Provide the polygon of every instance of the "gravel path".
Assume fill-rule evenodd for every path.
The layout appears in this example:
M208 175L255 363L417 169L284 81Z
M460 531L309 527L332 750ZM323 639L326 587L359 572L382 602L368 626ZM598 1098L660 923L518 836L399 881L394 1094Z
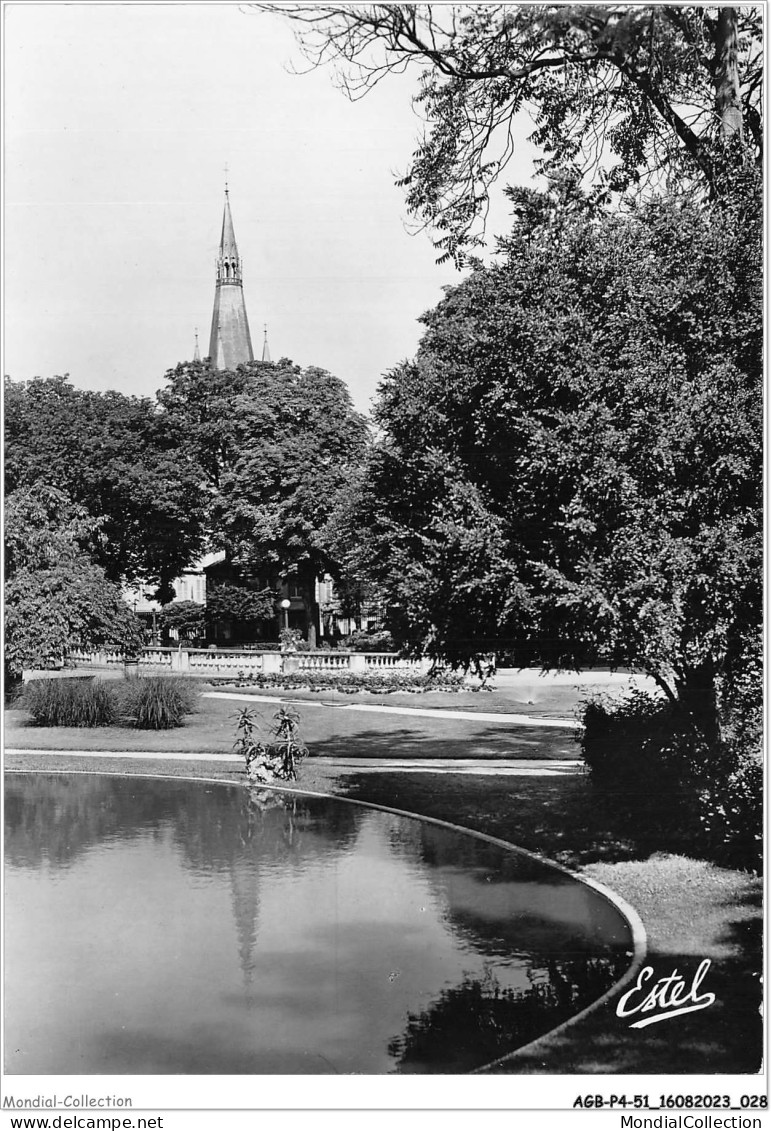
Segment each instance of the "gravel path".
M538 718L522 714L497 712L491 713L476 711L451 710L439 708L419 708L353 703L335 703L319 700L318 705L337 710L404 715L416 717L464 720L478 722L511 723L525 726L552 727L579 729L580 725L576 720ZM228 700L254 703L256 696L237 692L207 692L202 694L202 698ZM275 703L305 703L305 700L294 700L285 696L277 697L259 695L260 700Z
M442 759L374 759L366 760L347 758L317 757L304 765L312 764L335 773L366 773L379 772L459 774L490 776L560 776L581 772L582 763L575 759L547 762L538 759L524 760ZM243 768L243 760L239 755L167 751L161 755L156 751L114 751L72 750L64 751L6 748L6 755L18 757L25 755L34 757L99 759L107 762L132 760L157 762L161 760L177 763L204 763Z

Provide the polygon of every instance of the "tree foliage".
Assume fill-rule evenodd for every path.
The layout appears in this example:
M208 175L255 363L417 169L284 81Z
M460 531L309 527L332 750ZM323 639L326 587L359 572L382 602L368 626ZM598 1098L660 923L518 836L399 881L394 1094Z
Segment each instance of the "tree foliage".
M391 72L419 67L419 90L414 101L427 126L401 184L406 188L409 212L435 231L444 257L461 258L464 249L479 241L479 219L485 215L490 187L514 154L513 122L522 110L536 123L531 139L543 154L541 167L547 174L574 164L592 175L598 191L624 191L651 180L674 187L695 186L715 196L726 161L762 160L762 19L759 7L603 4L564 5L492 4L257 4L252 6L290 17L310 65L334 63L342 86L351 98L359 98Z
M656 199L621 217L543 208L535 228L519 226L503 246L504 262L477 270L425 317L426 331L416 360L390 373L381 386L377 417L385 438L374 450L357 500L337 519L341 545L349 533L349 565L385 587L392 609L391 628L415 650L464 662L489 647L513 650L520 661L569 668L600 659L645 670L710 729L720 682L740 667L760 624L761 591L762 341L762 240L758 184L753 173L740 173L722 200L708 207Z
M278 596L273 589L267 588L256 590L224 582L218 582L207 586L206 616L211 624L217 620L258 621L275 617L275 603Z
M163 628L175 630L181 638L194 639L203 635L204 631L206 606L189 600L169 602L161 608L160 619Z
M5 381L5 491L41 484L60 489L98 521L99 535L92 548L93 556L111 580L139 581L159 589L162 600L171 598L170 582L184 570L202 547L203 532L198 469L178 457L176 437L150 399L125 396L116 392L98 393L74 388L65 376L21 382Z
M74 506L61 491L38 485L15 491L6 501L5 667L11 675L19 675L24 669L60 665L74 648L93 649L108 645L132 655L142 644L141 627L123 599L119 587L106 578L104 570L92 560L85 548L93 534L93 522L83 508Z
M183 457L201 470L210 540L223 548L245 582L292 577L303 583L312 600L315 577L336 567L323 533L337 497L361 457L367 437L365 421L353 409L345 383L317 366L303 369L284 359L275 364L254 363L230 373L197 363L180 366L167 375L170 385L158 395L167 424L176 433Z

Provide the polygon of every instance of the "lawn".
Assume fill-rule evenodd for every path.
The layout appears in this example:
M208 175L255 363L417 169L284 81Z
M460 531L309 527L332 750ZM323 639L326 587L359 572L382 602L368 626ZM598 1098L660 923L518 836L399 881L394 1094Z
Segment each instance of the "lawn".
M341 696L334 706L315 698L297 703L301 719L301 734L315 757L406 758L575 758L579 755L573 731L567 728L523 727L509 723L358 712L350 709L352 696ZM45 728L32 725L28 713L15 709L6 711L5 745L11 748L61 750L175 751L231 754L239 708L253 704L267 730L279 704L254 694L245 703L201 697L198 711L187 718L184 727L158 732L117 727L83 728ZM408 696L410 706L423 706L425 697ZM486 710L487 699L477 701L480 710Z
M517 777L445 774L438 772L367 772L366 759L376 756L399 757L576 757L579 752L571 732L491 723L357 712L327 707L316 698L300 705L303 736L315 756L301 763L298 788L336 794L439 818L510 841L590 875L617 892L639 911L648 934L650 963L659 979L676 969L690 981L703 958L712 963L702 989L716 994L717 1002L706 1011L666 1020L643 1030L633 1030L615 1015L615 1001L503 1065L499 1071L519 1073L727 1074L757 1072L762 1048L759 977L762 966L761 881L748 874L692 857L674 829L665 844L632 830L615 815L613 802L598 796L588 775ZM45 730L29 726L22 712L7 711L6 747L27 748L6 754L6 769L99 770L243 779L239 767L217 761L217 755L231 752L236 703L205 699L203 709L178 731L161 732ZM158 760L113 762L99 757L99 750L158 751ZM165 761L164 750L211 752L212 762L190 763ZM94 759L32 753L43 750L94 750ZM335 767L334 759L343 755L362 757L362 769ZM260 713L267 722L277 705L263 701ZM488 712L493 695L475 697L481 711ZM423 706L429 697L406 696L408 704Z

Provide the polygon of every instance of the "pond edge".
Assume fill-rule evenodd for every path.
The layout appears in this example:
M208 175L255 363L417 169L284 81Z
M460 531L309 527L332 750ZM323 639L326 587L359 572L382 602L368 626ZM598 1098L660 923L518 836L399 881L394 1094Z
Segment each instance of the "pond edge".
M468 1075L478 1075L512 1062L522 1055L531 1053L603 1006L638 974L647 955L647 935L641 918L632 905L607 886L546 857L505 840L446 820L344 796L299 788L260 783L259 788L285 794L295 794L342 802L428 823L478 839L518 854L557 871L594 890L618 912L629 928L632 939L632 957L628 969L603 995L579 1012L548 1032L500 1057L471 1071ZM3 779L9 774L43 774L137 778L156 780L196 782L229 786L238 789L248 784L239 780L180 775L131 773L118 771L27 769L23 770L4 770Z

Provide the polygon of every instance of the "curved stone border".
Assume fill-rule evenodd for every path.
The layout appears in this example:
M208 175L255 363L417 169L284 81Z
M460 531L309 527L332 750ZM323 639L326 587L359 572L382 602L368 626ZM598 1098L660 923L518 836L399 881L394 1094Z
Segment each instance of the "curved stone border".
M468 1074L480 1074L500 1065L511 1062L524 1053L529 1053L543 1045L604 1005L637 975L642 966L647 953L647 935L642 921L634 908L610 888L545 857L504 840L445 820L343 796L296 788L259 783L259 788L286 794L295 794L342 802L428 823L479 839L518 854L557 871L594 890L606 900L625 920L632 936L633 952L629 968L602 996L575 1015L536 1039L489 1063L473 1070ZM205 777L188 777L184 775L140 774L85 770L10 770L3 773L36 774L47 773L64 775L134 777L150 780L200 782L237 788L247 783L225 779Z

